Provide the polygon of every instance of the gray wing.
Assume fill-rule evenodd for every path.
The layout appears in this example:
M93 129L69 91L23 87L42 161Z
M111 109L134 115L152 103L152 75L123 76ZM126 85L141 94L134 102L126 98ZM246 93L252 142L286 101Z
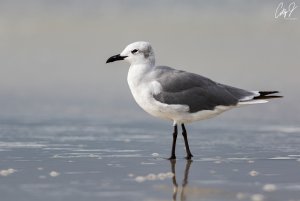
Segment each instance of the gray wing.
M160 83L162 87L162 91L158 94L154 95L154 97L157 101L168 104L175 104L188 105L191 113L197 112L203 110L213 110L215 107L220 105L225 106L233 106L237 104L239 100L254 93L248 91L217 83L205 77L195 74L177 70L168 67L162 66L158 66L155 70L155 74L156 80Z

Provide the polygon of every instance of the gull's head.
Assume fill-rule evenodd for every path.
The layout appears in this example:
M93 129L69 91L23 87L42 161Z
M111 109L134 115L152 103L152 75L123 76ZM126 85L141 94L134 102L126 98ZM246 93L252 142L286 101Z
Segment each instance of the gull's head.
M140 42L135 42L128 45L120 54L110 57L106 62L107 63L113 62L119 60L124 60L128 62L132 65L144 64L148 64L154 66L155 64L155 58L153 50L149 42L139 41Z

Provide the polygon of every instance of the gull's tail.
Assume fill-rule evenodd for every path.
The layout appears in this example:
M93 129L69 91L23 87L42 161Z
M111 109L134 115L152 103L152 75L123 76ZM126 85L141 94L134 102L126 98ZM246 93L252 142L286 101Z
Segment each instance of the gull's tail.
M239 104L240 105L255 104L260 103L264 103L268 102L268 99L280 98L284 97L279 95L273 95L279 93L279 91L254 91L252 92L256 94L252 99L244 100L240 101Z
M258 99L270 99L277 98L281 98L284 96L274 95L270 95L272 94L276 94L280 92L278 91L258 91L259 95L254 97L253 100Z

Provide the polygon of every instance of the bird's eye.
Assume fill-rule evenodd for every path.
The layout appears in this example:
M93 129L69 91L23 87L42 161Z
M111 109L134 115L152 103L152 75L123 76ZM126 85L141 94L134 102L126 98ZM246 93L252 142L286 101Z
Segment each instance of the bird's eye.
M131 51L132 54L136 54L134 53L138 52L138 49L135 49Z

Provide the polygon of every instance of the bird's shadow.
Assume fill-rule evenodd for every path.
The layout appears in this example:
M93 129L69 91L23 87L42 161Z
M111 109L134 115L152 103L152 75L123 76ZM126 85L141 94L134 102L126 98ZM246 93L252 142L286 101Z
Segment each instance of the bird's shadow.
M179 187L177 182L176 175L176 160L170 160L171 168L171 170L173 174L172 178L173 188L173 196L172 194L173 201L177 201L178 194L180 191L180 201L185 201L186 199L186 189L188 184L189 172L191 165L193 161L191 160L187 160L186 163L185 167L183 180L181 184L181 187Z

